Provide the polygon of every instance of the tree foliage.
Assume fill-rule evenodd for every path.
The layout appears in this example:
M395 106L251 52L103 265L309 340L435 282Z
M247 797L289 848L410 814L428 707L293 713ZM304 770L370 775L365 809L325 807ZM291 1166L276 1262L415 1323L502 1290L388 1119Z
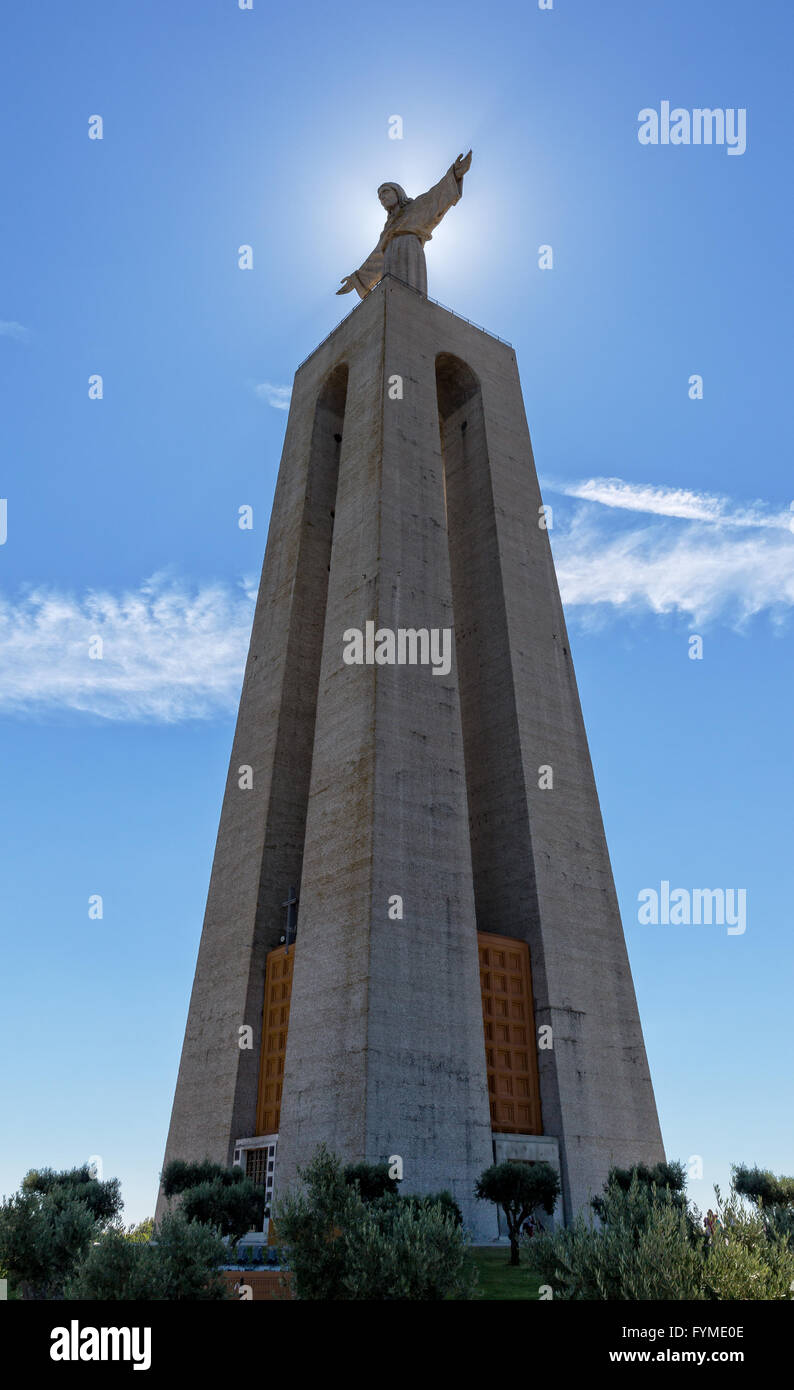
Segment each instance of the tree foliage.
M460 1207L447 1189L442 1191L425 1195L413 1194L407 1194L401 1198L402 1203L420 1209L426 1210L432 1207L440 1207L443 1213L451 1219L457 1227L463 1227L463 1217Z
M67 1285L66 1297L77 1300L155 1300L161 1298L159 1270L147 1243L127 1239L120 1231L108 1231L99 1241L89 1246Z
M736 1165L733 1169L734 1186L738 1193L749 1198L759 1207L794 1207L794 1177L777 1176L769 1170L762 1170L757 1167L750 1168L745 1165Z
M152 1237L154 1232L154 1217L149 1217L138 1223L129 1226L125 1233L125 1239L134 1243L148 1242Z
M501 1207L505 1215L510 1241L510 1264L516 1267L519 1263L519 1240L522 1226L536 1210L543 1209L551 1216L560 1190L559 1176L551 1165L543 1161L535 1164L507 1162L491 1166L482 1173L475 1186L477 1199L490 1201Z
M168 1198L209 1182L216 1181L224 1186L232 1186L249 1181L240 1167L228 1168L209 1159L196 1162L189 1162L178 1158L170 1161L161 1173L161 1181L164 1195Z
M28 1300L61 1297L64 1283L78 1259L97 1233L97 1225L89 1209L80 1202L42 1196L38 1193L20 1192L5 1200L0 1208L0 1263L12 1287Z
M651 1167L641 1163L628 1168L611 1167L604 1188L604 1194L614 1187L628 1194L634 1183L648 1191L666 1192L674 1202L683 1208L687 1207L686 1188L686 1172L683 1164L677 1161L669 1162L662 1161ZM602 1194L592 1199L591 1205L598 1216L603 1219L605 1198Z
M347 1183L339 1160L322 1144L305 1169L299 1172L305 1191L290 1191L276 1206L274 1218L280 1244L284 1245L292 1275L291 1290L298 1299L343 1299L345 1254L342 1232L355 1222L364 1204L354 1185Z
M718 1223L710 1239L676 1191L669 1187L659 1188L635 1174L626 1190L618 1181L608 1182L601 1204L599 1225L594 1216L581 1213L572 1226L533 1238L531 1250L532 1269L551 1287L555 1300L744 1300L789 1298L794 1276L794 1253L780 1234L768 1230L758 1212L748 1212L734 1189L725 1201L717 1191Z
M262 1230L264 1219L264 1190L246 1178L235 1184L227 1184L217 1178L188 1189L184 1192L180 1208L187 1218L215 1229L223 1236L231 1236L233 1242L251 1230Z
M357 1185L363 1202L373 1201L386 1195L396 1195L399 1190L398 1180L390 1176L388 1163L371 1164L363 1163L345 1165L343 1171L345 1182L352 1186Z
M131 1240L119 1231L111 1230L88 1249L67 1286L66 1297L78 1300L220 1301L229 1296L218 1268L228 1257L227 1247L213 1229L187 1218L182 1210L165 1215L151 1242Z
M123 1206L119 1179L99 1180L87 1164L73 1169L58 1171L48 1168L29 1171L23 1179L20 1190L24 1193L35 1193L44 1196L57 1197L65 1202L77 1200L87 1207L97 1222L108 1223L118 1216Z
M440 1205L445 1213L452 1217L457 1225L462 1225L462 1212L449 1191L445 1190L432 1194L399 1194L399 1180L390 1176L388 1163L372 1164L358 1163L344 1166L343 1173L346 1184L356 1187L364 1203L376 1203L381 1201L398 1200L417 1209L425 1209L431 1206Z
M289 1192L278 1205L274 1220L292 1273L291 1288L298 1299L367 1300L464 1298L470 1295L476 1275L463 1233L447 1203L426 1199L403 1198L387 1192L365 1202L358 1181L349 1182L339 1160L323 1144L300 1175L303 1189Z
M757 1167L750 1168L745 1165L738 1165L733 1167L733 1181L736 1192L750 1200L761 1214L766 1230L782 1238L790 1247L794 1249L794 1178L774 1175L770 1170L762 1170Z
M23 1180L20 1191L0 1203L0 1264L14 1289L27 1299L57 1298L62 1296L64 1286L84 1252L117 1217L122 1205L118 1180L100 1181L85 1167L58 1172L51 1169L31 1170Z
M476 1282L476 1271L467 1242L454 1218L439 1203L399 1200L365 1207L343 1232L345 1263L343 1277L344 1296L352 1300L404 1300L423 1301L472 1298Z
M531 1258L534 1271L553 1289L554 1299L597 1300L699 1299L705 1296L700 1290L701 1245L705 1245L705 1236L696 1242L685 1210L667 1188L660 1192L636 1175L625 1190L616 1180L607 1186L599 1208L600 1226L594 1213L580 1213L572 1226L549 1233L544 1231L532 1239Z
M161 1180L166 1198L181 1194L181 1209L187 1218L209 1226L235 1241L251 1230L263 1230L264 1214L264 1190L252 1182L239 1167L226 1168L209 1160L195 1163L174 1159L164 1169Z

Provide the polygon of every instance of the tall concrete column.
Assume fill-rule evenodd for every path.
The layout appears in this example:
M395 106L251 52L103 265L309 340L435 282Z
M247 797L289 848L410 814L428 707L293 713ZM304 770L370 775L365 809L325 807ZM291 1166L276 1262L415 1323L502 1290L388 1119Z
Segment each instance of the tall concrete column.
M653 1162L664 1157L643 1040L538 486L514 354L509 347L388 276L302 365L296 375L166 1156L230 1158L235 1140L254 1132L265 953L280 940L287 885L301 883L275 1185L282 1192L322 1140L348 1161L402 1157L406 1191L452 1190L479 1236L493 1234L492 1213L473 1200L473 1182L492 1157L476 931L517 938L529 944L536 1024L551 1026L552 1047L538 1052L544 1134L558 1141L567 1215L600 1189L610 1163ZM454 629L451 669L440 676L428 664L347 664L349 633L370 623L378 630ZM239 1025L253 1025L256 1046L241 1054ZM254 767L253 790L238 789L238 768ZM552 769L552 787L542 785L541 768Z
M388 280L313 358L310 367L320 381L332 361L346 361L349 375L316 726L276 1174L281 1190L321 1138L343 1155L373 1160L401 1155L407 1191L451 1189L471 1221L490 1231L492 1216L472 1199L475 1179L492 1160L463 746L456 669L436 676L429 665L345 665L344 636L350 629L454 629L434 353L422 351L425 300ZM403 920L389 918L389 901L401 897Z

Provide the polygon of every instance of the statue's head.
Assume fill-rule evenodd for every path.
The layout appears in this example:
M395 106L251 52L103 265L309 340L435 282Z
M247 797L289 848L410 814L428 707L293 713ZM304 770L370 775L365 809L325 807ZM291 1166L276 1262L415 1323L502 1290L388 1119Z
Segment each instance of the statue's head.
M385 210L390 213L405 206L412 201L406 194L402 186L396 183L383 183L378 190L378 196Z

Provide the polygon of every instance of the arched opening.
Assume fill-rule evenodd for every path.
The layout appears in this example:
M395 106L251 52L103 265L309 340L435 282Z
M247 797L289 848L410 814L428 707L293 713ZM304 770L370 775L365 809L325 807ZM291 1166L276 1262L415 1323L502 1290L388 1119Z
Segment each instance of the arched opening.
M528 943L533 912L537 912L521 754L512 689L512 671L482 395L479 380L465 362L447 353L436 360L437 396L444 471L447 523L474 891L482 971L484 1027L493 1130L542 1134L536 1039L534 1027ZM519 963L508 971L503 963L514 956ZM491 966L489 940L498 968Z
M280 866L283 889L277 901L259 904L266 917L267 953L255 1135L267 1135L273 1148L267 1160L271 1177L279 1120L294 950L278 943L285 926L281 901L290 883L300 884L310 782L340 458L343 440L348 377L348 367L341 363L326 377L316 402L306 480L286 664L286 682L282 702L274 776L280 779L282 804L290 809L278 831L287 853ZM261 1144L246 1152L246 1167L259 1177L264 1149ZM271 861L281 848L268 843L264 851Z

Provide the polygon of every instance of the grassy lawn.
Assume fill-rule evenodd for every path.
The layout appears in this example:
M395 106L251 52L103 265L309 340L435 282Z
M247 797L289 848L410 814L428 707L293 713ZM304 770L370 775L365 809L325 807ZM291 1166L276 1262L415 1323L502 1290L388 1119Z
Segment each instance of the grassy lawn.
M472 1252L480 1275L476 1298L499 1301L514 1300L537 1300L541 1279L523 1263L517 1269L509 1266L509 1248L476 1247Z

